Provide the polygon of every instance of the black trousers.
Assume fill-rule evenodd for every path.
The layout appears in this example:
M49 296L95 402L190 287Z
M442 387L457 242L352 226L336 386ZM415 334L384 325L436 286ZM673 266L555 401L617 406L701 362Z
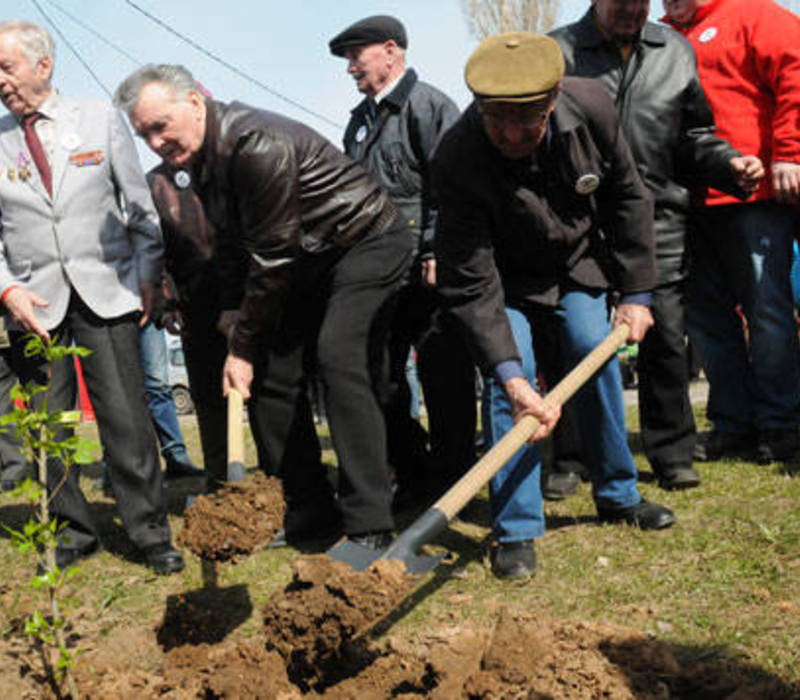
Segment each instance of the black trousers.
M685 282L679 281L657 287L653 292L651 308L655 324L647 333L640 346L637 360L639 405L641 432L644 451L656 474L673 465L692 463L696 429L689 393L688 354L685 323Z
M282 477L288 507L320 503L329 497L327 476L320 458L320 450L308 398L307 383L309 354L314 355L323 390L333 446L339 462L339 501L346 535L392 529L390 476L386 458L386 440L384 422L376 390L376 376L371 369L379 366L385 343L392 295L402 280L410 261L412 242L404 225L382 234L371 233L351 248L310 256L300 260L279 326L261 351L254 381L255 433L261 437L266 472Z
M0 432L0 480L16 482L32 475L22 451L22 445L13 432ZM1 348L0 353L0 415L4 415L13 409L10 394L11 390L17 382L17 378L12 369L11 348Z
M466 338L461 330L449 316L437 313L439 305L436 293L413 280L399 290L395 303L389 342L389 384L385 404L389 464L393 467L399 488L426 497L440 495L471 466L475 456L475 433L477 421L474 360ZM428 414L430 451L427 446L428 436L418 422L410 414L410 391L405 372L406 359L412 346L417 348L418 372Z
M110 480L117 500L117 508L128 535L137 546L144 547L171 539L164 503L161 472L155 435L145 402L138 341L138 329L135 313L109 320L97 317L74 292L65 319L51 334L67 345L74 343L93 351L81 361L89 396L96 414L101 441L105 447ZM77 469L70 469L64 480L64 464L51 458L48 462L48 489L52 494L51 510L54 516L66 524L61 539L62 545L82 549L92 546L97 536L86 500L79 486ZM51 389L48 401L49 410L71 410L76 404L76 383L72 358L67 358L51 366ZM14 367L21 381L46 382L47 367L41 358L23 358L24 341L16 334L12 341L14 352ZM52 493L63 480L63 485Z
M226 338L216 329L218 314L214 298L207 305L203 299L194 299L191 304L181 308L184 326L181 337L190 390L197 418L205 469L209 485L213 489L227 478L227 408L222 389L222 372L228 349Z

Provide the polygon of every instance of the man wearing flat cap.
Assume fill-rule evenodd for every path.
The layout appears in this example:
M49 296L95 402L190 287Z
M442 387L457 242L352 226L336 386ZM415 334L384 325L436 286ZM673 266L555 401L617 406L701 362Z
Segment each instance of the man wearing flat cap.
M469 331L487 379L490 401L484 401L483 428L490 442L497 442L520 414L531 413L552 427L553 415L532 386L536 371L533 351L521 357L518 347L530 347L530 337L544 320L554 329L567 367L575 365L609 333L608 289L619 292L613 323L630 325L629 342L641 341L653 321L647 305L655 279L651 200L638 174L610 98L595 81L564 77L564 59L555 40L539 35L515 32L489 37L478 46L467 63L465 78L476 99L438 145L431 172L440 201L435 250L439 267L439 286L448 309ZM676 519L668 508L643 500L637 488L637 471L628 447L619 366L614 358L575 397L577 418L600 522L628 523L646 530L669 527ZM523 449L490 481L494 542L490 555L494 574L503 578L524 578L536 569L533 541L544 534L538 449L531 444Z
M329 41L330 52L347 60L347 67L364 99L354 108L344 136L344 150L371 172L397 205L414 239L416 255L405 284L397 294L389 347L389 389L385 405L389 459L396 473L398 488L394 503L398 507L413 506L439 494L466 470L473 459L476 416L474 396L474 364L464 337L448 318L439 318L432 242L437 204L430 185L429 156L440 135L456 121L460 113L451 99L431 85L419 80L414 70L406 67L407 34L401 22L389 15L363 18ZM416 345L419 371L429 417L430 455L424 429L410 416L410 393L405 369L410 347Z

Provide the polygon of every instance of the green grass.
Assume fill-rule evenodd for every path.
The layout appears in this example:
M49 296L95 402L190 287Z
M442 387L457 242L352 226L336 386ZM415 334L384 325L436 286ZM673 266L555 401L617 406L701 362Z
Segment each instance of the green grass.
M800 479L789 475L799 464L761 466L729 461L697 465L704 482L698 490L667 493L643 479L643 496L675 509L679 524L667 531L646 534L625 526L597 526L588 485L568 501L546 506L550 532L536 544L540 568L533 580L523 584L498 581L491 576L484 555L489 533L486 493L480 494L440 542L455 552L456 563L440 567L384 626L394 634L411 635L439 624L486 619L502 604L559 617L611 623L637 629L676 644L698 657L718 656L790 682L800 684L800 510ZM83 638L99 643L116 629L132 626L154 630L163 617L167 598L203 587L199 560L187 554L188 568L179 576L158 578L130 559L134 554L114 515L112 502L91 491L89 477L83 480L86 493L93 499L109 551L86 562L73 588L77 604L76 615ZM289 582L295 550L264 550L237 564L218 566L219 587L245 586L254 611L235 633L253 637L261 625L259 611L266 599ZM32 567L4 540L0 540L0 566L6 587L0 586L0 630L27 605L28 592L22 586ZM0 520L18 525L25 519L25 508L4 497L0 502ZM645 479L651 470L636 447L638 427L634 410L628 417L636 459ZM183 426L192 457L201 462L195 422L185 419ZM179 512L186 492L169 491L173 531L181 529ZM256 462L252 442L248 441L248 463ZM131 660L146 670L148 657ZM698 413L698 423L704 428L704 416Z

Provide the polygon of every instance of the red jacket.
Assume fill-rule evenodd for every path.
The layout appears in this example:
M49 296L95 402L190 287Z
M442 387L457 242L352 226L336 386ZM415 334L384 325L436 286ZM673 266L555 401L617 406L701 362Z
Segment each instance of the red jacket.
M774 161L800 162L800 18L771 0L713 0L698 10L687 28L665 19L691 42L697 55L700 79L715 116L718 134L742 153L759 155L767 168ZM708 205L736 203L736 199L715 190L704 192L704 202ZM771 177L768 173L758 191L749 201L774 198Z

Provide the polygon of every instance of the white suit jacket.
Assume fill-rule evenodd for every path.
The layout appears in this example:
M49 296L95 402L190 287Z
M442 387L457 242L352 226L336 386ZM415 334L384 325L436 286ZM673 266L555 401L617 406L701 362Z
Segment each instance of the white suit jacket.
M162 260L162 242L158 219L130 132L118 111L107 101L78 101L59 97L54 146L51 165L53 197L49 197L26 145L22 128L11 113L0 118L0 295L12 284L28 289L50 303L48 307L36 309L37 319L50 331L64 319L72 287L95 314L108 320L136 310L140 305L139 281L159 282Z

